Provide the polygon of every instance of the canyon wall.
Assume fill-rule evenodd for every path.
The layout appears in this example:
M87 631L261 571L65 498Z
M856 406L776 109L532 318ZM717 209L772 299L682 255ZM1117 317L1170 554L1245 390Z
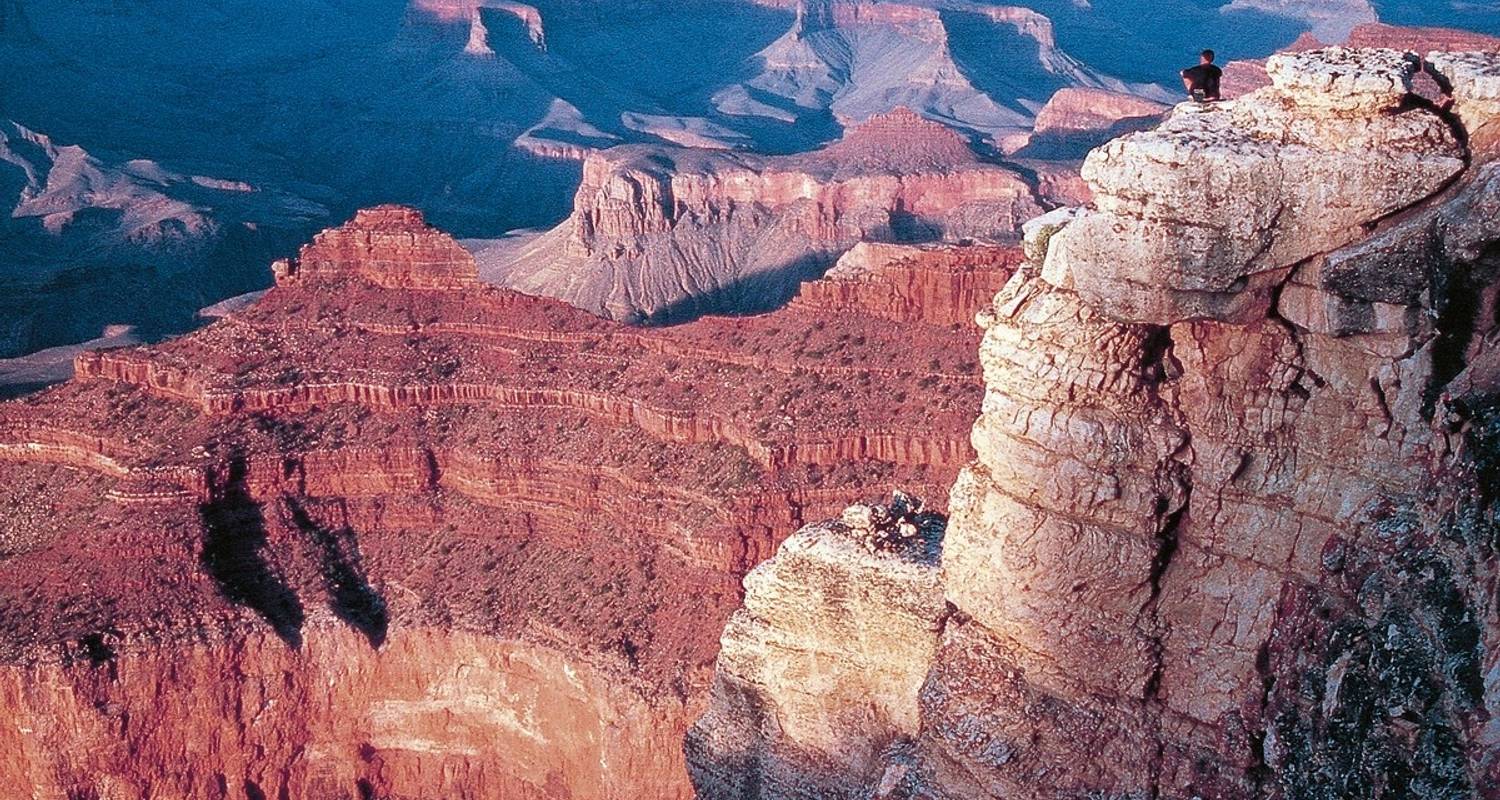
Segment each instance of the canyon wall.
M679 321L706 313L763 311L783 304L803 282L820 276L841 253L860 241L915 242L969 240L1015 241L1022 222L1041 212L1046 201L1028 179L1016 170L978 159L959 134L901 108L852 128L844 139L812 154L771 157L707 150L620 147L589 156L570 220L532 242L480 260L488 278L524 292L557 298L586 310L625 321Z
M879 624L906 607L869 608L840 601L817 575L799 582L747 582L746 612L774 601L781 610L754 642L730 625L713 702L689 738L690 767L700 797L1489 798L1500 784L1500 742L1490 721L1499 709L1495 465L1500 457L1500 260L1500 131L1480 113L1487 91L1475 76L1497 69L1495 54L1428 58L1452 86L1455 116L1411 96L1417 60L1397 51L1331 49L1272 58L1269 88L1222 106L1181 106L1157 130L1129 135L1091 154L1084 169L1095 203L1030 227L1029 258L980 316L986 395L971 437L978 456L955 481L940 563L945 614L917 701L919 723L838 729L818 752L849 755L809 769L793 759L741 755L801 753L808 738L795 727L763 723L749 735L726 720L757 719L797 701L809 682L769 679L755 664L779 658L780 641L825 615L864 615L839 628ZM825 653L821 673L873 676L868 664L906 664L914 636L883 661L830 639L802 649ZM903 572L879 567L849 590L873 593ZM790 547L759 569L778 576L807 557Z
M366 208L275 266L277 285L253 303L177 340L80 354L73 381L0 405L0 779L0 787L24 787L34 798L182 798L691 797L681 741L706 706L718 634L741 597L740 578L799 526L899 484L914 487L942 508L948 484L972 453L965 433L982 394L972 316L1020 260L1011 247L899 248L889 258L806 288L810 301L754 318L709 318L663 330L622 327L560 303L482 285L472 256L410 208Z
M377 650L355 630L318 627L294 651L274 635L249 633L231 643L86 641L68 660L3 671L0 698L14 724L0 730L0 772L31 797L351 798L504 797L690 798L682 773L680 743L686 710L681 699L644 700L649 694L552 647L437 628L399 630Z

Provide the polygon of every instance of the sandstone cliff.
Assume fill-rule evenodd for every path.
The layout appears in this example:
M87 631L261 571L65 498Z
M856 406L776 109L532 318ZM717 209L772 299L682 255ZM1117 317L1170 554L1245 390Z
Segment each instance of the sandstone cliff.
M1158 123L1168 110L1168 106L1131 94L1088 88L1066 87L1057 91L1037 113L1033 130L1028 135L1015 138L1005 149L1017 158L1080 159L1091 149L1125 133L1149 128Z
M946 614L937 561L943 518L914 509L909 498L898 494L889 505L850 507L837 521L807 527L785 542L777 555L747 575L745 604L725 629L710 712L691 730L686 745L697 783L727 796L799 796L858 795L883 769L886 748L893 742L916 735L919 723L918 692L935 653Z
M842 140L817 153L770 158L698 150L620 147L589 157L571 218L533 243L480 257L487 277L524 292L559 298L586 310L627 321L674 321L714 312L749 312L774 308L789 298L800 284L821 274L841 252L860 241L920 241L967 238L1014 239L1021 223L1042 210L1043 199L1020 172L980 160L957 133L902 109L857 126Z
M802 580L747 581L746 615L775 602L781 613L757 627L728 627L712 705L689 739L690 765L700 797L1489 798L1500 784L1500 742L1491 721L1500 708L1496 548L1500 450L1500 261L1500 136L1480 112L1447 116L1409 95L1416 61L1398 51L1326 50L1273 58L1268 89L1209 111L1183 106L1157 130L1129 135L1091 154L1085 171L1096 205L1031 226L1030 257L981 315L986 396L972 435L978 458L956 480L940 563L945 612L930 598L921 607L943 623L916 701L919 718L844 727L808 726L801 696L810 686L779 644L826 615L840 620L832 635L800 645L845 686L898 667L906 676L929 633L913 634L881 660L836 632L901 619L911 604L887 588L909 584L904 569L874 561L846 591L888 603L846 603L826 587L828 566ZM1495 54L1429 58L1463 107L1483 109L1480 76L1497 64ZM805 573L806 546L789 547L757 572L780 577ZM849 708L901 707L898 697Z
M739 599L739 579L795 528L897 484L913 486L942 508L948 484L972 452L964 434L980 403L976 327L965 323L1019 260L1009 249L973 247L956 256L911 249L889 263L808 288L816 302L749 319L711 318L669 329L639 330L604 321L560 303L476 284L474 259L410 208L366 209L276 266L277 285L254 303L175 341L81 354L74 381L0 406L0 772L0 786L40 798L182 798L689 797L681 745L687 725L704 709L718 633Z

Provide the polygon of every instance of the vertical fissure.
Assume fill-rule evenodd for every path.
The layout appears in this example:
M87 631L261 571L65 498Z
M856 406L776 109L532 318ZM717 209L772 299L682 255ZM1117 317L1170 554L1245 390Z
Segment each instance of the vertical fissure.
M1158 800L1161 795L1161 776L1164 769L1166 745L1162 730L1162 717L1165 707L1162 689L1165 666L1165 636L1160 617L1160 609L1164 579L1179 549L1179 533L1188 509L1192 486L1188 483L1184 485L1183 504L1175 510L1168 512L1166 498L1159 499L1159 513L1164 514L1157 538L1157 549L1153 559L1149 575L1150 594L1142 610L1143 633L1150 638L1152 664L1150 673L1144 685L1142 696L1143 705L1150 716L1149 722L1154 742L1154 751L1151 758L1149 796L1153 800Z

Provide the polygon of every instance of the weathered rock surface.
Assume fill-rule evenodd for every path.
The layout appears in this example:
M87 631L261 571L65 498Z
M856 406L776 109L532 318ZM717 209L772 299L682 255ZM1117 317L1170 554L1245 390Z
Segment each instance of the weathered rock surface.
M272 634L248 632L229 641L120 641L108 633L73 645L63 660L0 671L0 696L9 724L0 728L0 770L11 788L39 798L76 796L88 786L101 797L509 797L687 798L679 745L687 712L681 700L627 684L617 674L580 662L562 647L499 638L434 626L399 629L377 650L355 630L318 625L296 651Z
M1460 53L1472 51L1494 51L1500 48L1500 38L1475 32L1449 28L1392 25L1380 23L1368 23L1355 26L1341 43L1343 47L1361 49L1376 48L1408 51L1424 56L1429 53ZM1226 63L1223 89L1226 97L1235 98L1271 84L1264 60L1245 60ZM1414 88L1418 94L1436 101L1440 100L1441 89L1430 74L1431 66L1427 64L1427 69L1414 79ZM1330 44L1310 34L1304 34L1286 48L1284 52L1301 52L1322 49Z
M936 325L970 325L974 315L968 311L984 307L1021 262L1022 253L1016 247L972 245L965 246L859 243L845 253L821 280L804 283L790 306L816 314L835 315L842 309L853 308L900 323L921 322Z
M725 628L710 709L689 734L686 746L700 795L731 797L857 797L884 772L886 748L918 734L918 693L934 655L947 611L939 578L938 555L943 519L912 508L907 497L898 494L889 505L850 507L837 521L806 527L788 539L774 556L745 577L745 603Z
M303 247L296 259L279 261L272 267L278 282L302 281L308 276L336 278L354 274L384 288L462 289L476 284L478 272L473 257L453 240L428 227L418 211L400 206L382 206L358 211L350 223L319 233L313 242Z
M1464 152L1447 119L1423 107L1400 108L1419 63L1414 56L1390 50L1332 49L1273 56L1268 67L1274 85L1239 100L1211 106L1183 105L1157 130L1124 136L1089 155L1082 173L1094 191L1094 207L1056 239L1043 276L1120 319L1163 324L1194 318L1247 321L1265 313L1272 290L1298 262L1356 240L1368 226L1439 191L1464 168Z
M1392 94L1407 63L1399 54L1371 53L1380 76L1344 72L1358 52L1301 56L1272 72L1352 93L1303 109L1279 86L1229 109L1171 118L1158 134L1134 135L1107 155L1189 151L1197 169L1171 183L1155 165L1134 171L1151 182L1129 193L1125 168L1111 176L1097 208L1030 225L1029 258L980 316L986 395L972 435L977 457L954 483L942 553L942 593L950 606L919 699L917 736L895 743L876 725L843 749L889 745L883 771L855 761L815 772L763 761L773 777L728 793L712 759L689 764L702 797L803 797L782 788L809 779L836 796L858 775L868 796L900 798L1489 798L1500 784L1500 742L1491 721L1500 710L1500 618L1496 548L1500 451L1500 260L1495 205L1500 176L1495 122L1462 130ZM1204 185L1285 174L1278 197L1300 202L1288 164L1330 192L1392 180L1391 159L1443 165L1403 173L1419 183L1348 217L1302 217L1299 224L1214 228L1219 252L1248 252L1247 238L1284 263L1274 284L1245 281L1225 289L1226 303L1184 311L1179 254L1145 236L1204 200ZM1423 134L1321 173L1303 163L1311 131L1400 130L1416 112ZM1284 138L1224 148L1217 115L1279 120ZM730 698L717 694L694 735L721 719L724 707L773 708L790 689L762 683ZM1127 300L1099 289L1155 267L1162 279L1136 284ZM781 736L768 728L738 752L774 752ZM1275 166L1273 173L1242 171L1246 151Z
M687 726L704 708L720 630L739 599L739 579L790 531L899 483L943 506L954 473L972 454L965 435L981 394L973 326L951 324L976 312L984 293L960 289L903 294L900 316L868 292L815 291L822 303L747 319L710 318L665 330L622 327L556 302L476 284L469 254L408 209L382 206L324 233L278 269L278 284L257 301L190 335L156 345L81 354L74 381L0 406L0 720L0 787L29 787L37 797L689 797L681 746ZM890 287L926 286L925 253L880 268ZM1000 283L1018 261L1011 251L993 251L988 273L974 259L962 272L978 286ZM924 301L966 304L925 312Z
M1469 128L1477 128L1487 120L1500 114L1500 65L1496 64L1493 52L1476 52L1435 52L1429 56L1429 65L1444 81L1454 100L1454 110Z
M802 282L819 276L845 250L861 241L1014 240L1022 222L1041 211L1043 200L1019 172L980 160L957 133L903 109L856 126L844 139L817 153L782 157L758 157L737 153L621 147L588 158L571 219L529 246L481 260L487 278L528 293L554 297L592 312L627 321L673 321L710 313L766 310L786 301Z

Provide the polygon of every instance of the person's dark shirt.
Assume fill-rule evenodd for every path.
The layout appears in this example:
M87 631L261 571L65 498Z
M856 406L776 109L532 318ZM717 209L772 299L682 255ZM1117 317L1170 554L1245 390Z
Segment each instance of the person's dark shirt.
M1220 82L1223 72L1218 66L1210 63L1201 63L1182 72L1183 78L1187 80L1189 92L1202 91L1207 99L1215 100L1220 99Z

